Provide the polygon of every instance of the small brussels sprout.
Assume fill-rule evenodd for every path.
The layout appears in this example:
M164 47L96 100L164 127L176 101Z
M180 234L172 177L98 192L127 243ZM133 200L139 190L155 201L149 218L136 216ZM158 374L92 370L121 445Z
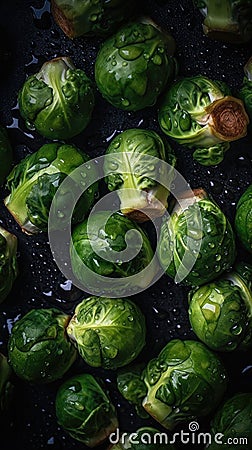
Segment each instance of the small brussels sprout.
M167 83L175 77L177 70L177 64L173 55L175 51L175 43L173 38L169 34L162 31L152 22L147 20L136 22L132 22L119 29L117 33L105 41L101 47L95 63L95 79L98 87L103 97L114 106L120 109L131 111L139 110L154 105Z
M86 363L94 367L102 367L108 369L115 369L130 363L136 358L145 345L145 338L146 332L144 315L135 303L128 299L115 299L107 298L90 297L80 302L76 307L75 312L67 327L67 334L77 347L79 353Z
M137 415L142 418L148 418L149 416L144 409L142 405L142 402L147 393L147 389L145 384L142 378L142 373L144 366L143 364L133 364L119 370L117 376L117 387L122 396L130 403L136 406L135 407Z
M160 236L158 242L158 254L160 262L167 274L177 282L182 283L186 285L199 286L215 279L232 266L236 256L235 237L230 222L212 198L202 189L194 189L194 196L186 193L178 199L168 219L166 218L161 226Z
M252 183L240 197L236 206L235 221L235 230L238 237L240 241L246 250L252 253Z
M8 137L6 129L0 125L0 159L1 163L0 168L0 185L2 185L5 181L7 175L9 174L13 160L13 153L11 145L9 140Z
M19 92L18 97L19 107L21 116L24 118L27 128L35 130L43 136L49 139L69 139L81 133L86 127L90 121L94 106L94 94L91 82L83 70L76 68L69 57L58 57L44 63L39 72L28 77Z
M241 263L235 267L233 271L222 275L221 277L213 282L194 289L189 293L189 317L192 328L198 338L212 349L218 351L232 351L238 349L246 349L252 345L252 265Z
M175 450L174 446L168 443L169 439L168 435L152 427L142 427L131 433L122 433L122 437L118 443L108 448L111 450L165 450ZM113 434L111 436L113 441ZM126 438L123 437L127 434Z
M236 44L245 43L252 39L252 5L251 0L194 0L195 7L199 8L205 18L203 24L203 30L206 36L214 39Z
M12 370L8 363L7 359L8 358L1 353L0 354L0 417L4 416L9 409L13 398L14 390L14 386L11 380L12 376Z
M84 165L83 170L88 176L92 168L88 169L84 164L89 160L88 156L73 145L61 143L51 143L44 145L37 151L27 156L13 168L7 179L7 187L11 193L4 200L5 205L22 229L24 231L29 234L33 234L43 231L47 231L49 213L52 201L58 188L65 178L80 165ZM73 223L80 222L85 216L94 201L97 188L96 183L83 193L75 208L72 219ZM60 199L61 204L57 203L58 215L61 222L68 213L67 206L74 203L74 198L69 191L63 193Z
M15 280L16 280L18 273L17 250L17 237L13 234L4 229L5 228L0 227L0 303L2 303L7 297L11 291Z
M57 420L60 426L69 433L71 437L83 443L89 447L94 447L101 444L118 426L118 422L115 409L108 396L103 389L102 382L91 375L85 373L74 376L63 383L58 390L55 403Z
M224 159L224 154L229 147L229 142L234 141L246 136L249 119L244 107L243 100L230 96L230 90L226 84L222 82L213 80L201 75L184 78L174 83L166 92L159 110L159 123L162 131L179 143L195 150L193 156L200 164L208 166L218 164Z
M230 442L226 447L230 450L235 450L244 448L248 449L251 448L252 436L252 392L242 392L235 394L229 398L220 406L211 422L211 434L213 438L210 445L206 448L209 450L219 450L221 444L217 444L214 438L217 434L222 435L221 439L223 443ZM242 437L244 443L239 446L239 443Z
M110 191L119 190L120 206L121 212L137 222L142 222L150 220L152 218L162 216L166 211L169 192L168 188L173 179L173 169L176 159L168 143L155 132L150 130L136 129L128 129L113 139L106 152L106 156L104 167L108 187ZM165 181L166 187L161 182L161 177ZM162 161L167 162L167 165L162 164Z
M145 288L150 285L154 278L155 274L155 270L149 267L153 257L153 251L149 240L145 232L135 223L125 216L118 212L112 213L108 218L108 212L99 211L93 213L86 219L75 227L72 234L72 244L70 247L70 254L73 272L75 276L81 283L89 288L95 289L97 279L96 274L102 276L103 288L109 288L111 278L126 278L123 287L126 289ZM136 276L145 269L145 277ZM89 269L88 276L88 281L85 266ZM106 277L108 277L109 282L106 286ZM129 282L126 281L129 276Z
M126 2L122 0L52 0L52 14L56 23L60 26L64 33L70 38L86 35L91 36L107 36L113 33L123 21L130 17L136 6L136 2L133 0L129 0Z
M227 387L227 376L225 368L223 364L214 352L210 351L204 344L193 340L185 340L173 339L163 349L158 356L150 361L145 369L145 375L144 380L148 389L147 395L143 402L143 406L149 414L163 426L170 430L183 421L190 420L205 416L213 412L222 399Z
M67 337L66 328L71 317L55 308L47 309L32 309L14 324L8 343L8 356L10 364L17 376L26 381L34 383L49 383L61 378L71 366L76 359L77 353L75 348Z

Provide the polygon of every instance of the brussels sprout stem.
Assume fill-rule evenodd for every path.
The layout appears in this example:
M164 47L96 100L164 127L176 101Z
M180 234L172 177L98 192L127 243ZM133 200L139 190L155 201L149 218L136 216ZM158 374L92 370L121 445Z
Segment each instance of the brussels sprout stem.
M149 391L144 399L142 404L144 408L147 412L149 414L162 425L167 429L171 430L175 427L169 419L170 415L173 409L156 398L156 394L159 388L164 383L165 385L165 379L169 377L172 369L165 371L161 377L155 387L153 387Z
M237 39L237 34L239 34L239 28L237 23L233 21L232 16L232 9L230 0L214 0L208 2L207 11L207 16L204 22L203 28L206 35L214 39L221 39L227 41L233 40Z
M215 101L206 108L206 112L209 113L209 124L214 135L223 141L232 141L237 140L247 135L247 127L249 120L248 116L245 110L243 102L239 99L230 96L226 96L223 98Z

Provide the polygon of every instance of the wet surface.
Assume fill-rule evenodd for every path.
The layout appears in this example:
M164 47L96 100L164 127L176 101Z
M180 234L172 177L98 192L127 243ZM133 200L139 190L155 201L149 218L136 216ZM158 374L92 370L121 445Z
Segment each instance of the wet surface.
M77 67L84 69L88 76L94 81L94 61L102 40L101 38L79 38L72 40L66 37L52 19L49 0L10 0L0 5L0 21L4 61L1 67L2 79L0 86L0 122L7 127L16 163L48 141L36 133L29 131L19 113L17 102L17 94L27 76L37 72L45 61L57 56L70 56ZM0 351L6 354L7 340L14 322L32 308L45 307L57 307L70 314L79 300L88 295L79 290L61 274L53 260L46 234L27 236L22 232L1 202L0 211L0 224L18 236L18 258L20 273L12 291L7 300L0 307ZM183 76L202 74L228 83L235 94L241 84L243 76L243 67L250 55L249 45L233 45L209 40L203 34L201 26L202 17L193 7L190 0L159 2L144 1L145 14L150 16L162 27L170 31L177 42L176 56L179 64L179 73ZM0 446L1 450L23 448L27 450L50 449L83 449L84 445L71 438L57 425L54 407L55 394L61 381L45 386L33 386L15 378L15 396L10 418L7 422ZM216 167L204 167L193 161L191 151L171 142L177 156L177 168L193 188L204 187L213 197L233 224L235 208L238 199L252 181L251 137L247 137L232 144L222 163ZM146 346L139 357L140 362L156 355L166 342L173 338L196 338L189 325L187 310L187 288L176 285L164 275L157 283L134 299L146 315L147 331ZM117 110L107 103L96 90L96 104L91 122L85 130L70 141L85 151L92 158L103 154L110 142L117 133L128 128L138 127L152 129L161 134L157 119L157 105L138 112L129 113ZM86 370L103 378L118 412L122 431L134 431L138 426L150 425L159 426L151 420L142 420L136 416L134 407L129 406L116 390L114 372L93 369L78 359L66 376ZM221 355L227 368L230 379L229 392L252 390L252 359L251 354ZM249 260L249 256L238 246L238 258ZM201 430L208 429L209 419L200 421ZM3 189L1 199L7 194Z

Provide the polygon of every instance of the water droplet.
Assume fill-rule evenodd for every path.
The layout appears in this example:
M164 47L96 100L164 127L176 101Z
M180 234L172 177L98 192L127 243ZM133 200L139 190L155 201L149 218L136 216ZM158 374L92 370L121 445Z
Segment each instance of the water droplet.
M242 333L243 329L241 325L236 324L230 328L230 332L234 335L238 335Z
M122 101L121 102L124 107L128 107L130 105L130 101L127 99L122 99Z

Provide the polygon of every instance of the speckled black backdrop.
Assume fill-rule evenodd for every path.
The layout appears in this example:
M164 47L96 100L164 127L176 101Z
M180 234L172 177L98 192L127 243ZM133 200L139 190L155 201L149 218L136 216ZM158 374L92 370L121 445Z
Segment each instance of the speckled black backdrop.
M67 55L94 80L94 63L101 39L86 38L68 39L53 21L50 12L50 2L46 0L10 0L0 3L0 47L6 62L0 68L1 77L0 90L0 121L7 127L17 162L26 155L38 149L46 140L34 133L29 133L19 115L17 104L17 94L27 75L35 73L45 61L57 56ZM46 234L27 237L21 231L0 201L0 223L19 238L18 255L20 274L9 297L0 307L0 351L5 353L9 333L14 322L32 308L56 306L71 314L79 300L88 295L81 292L62 276L52 259ZM142 11L153 18L163 28L171 31L177 43L177 56L181 76L200 74L228 82L235 94L243 79L243 67L250 55L249 45L237 46L209 40L203 35L201 24L202 18L199 12L195 11L190 0L171 0L159 5L154 0L143 2ZM54 408L55 395L60 382L56 382L46 386L33 386L14 377L15 393L11 417L1 425L0 450L23 448L27 450L50 449L85 449L84 445L72 439L57 425ZM172 143L177 156L177 168L193 188L203 186L214 198L233 223L236 201L252 181L252 153L251 138L247 137L232 145L223 162L217 167L207 168L193 162L191 152ZM146 315L147 327L147 343L138 360L145 360L157 354L164 344L172 338L195 338L189 324L187 313L187 288L175 285L166 275L154 285L134 299ZM122 112L112 107L96 91L96 105L91 123L82 134L71 140L92 157L103 154L108 144L117 131L133 127L149 128L160 132L157 120L157 106L135 113ZM116 391L114 372L91 369L79 359L64 378L84 370L98 375L103 378L118 411L121 429L125 431L133 431L140 425L158 425L151 420L142 421L135 415L134 408L129 406ZM227 395L238 390L247 391L252 389L252 353L243 355L239 354L221 355L227 368L230 379ZM200 422L201 431L208 429L210 417ZM238 247L238 257L250 258ZM7 192L1 191L1 199Z

